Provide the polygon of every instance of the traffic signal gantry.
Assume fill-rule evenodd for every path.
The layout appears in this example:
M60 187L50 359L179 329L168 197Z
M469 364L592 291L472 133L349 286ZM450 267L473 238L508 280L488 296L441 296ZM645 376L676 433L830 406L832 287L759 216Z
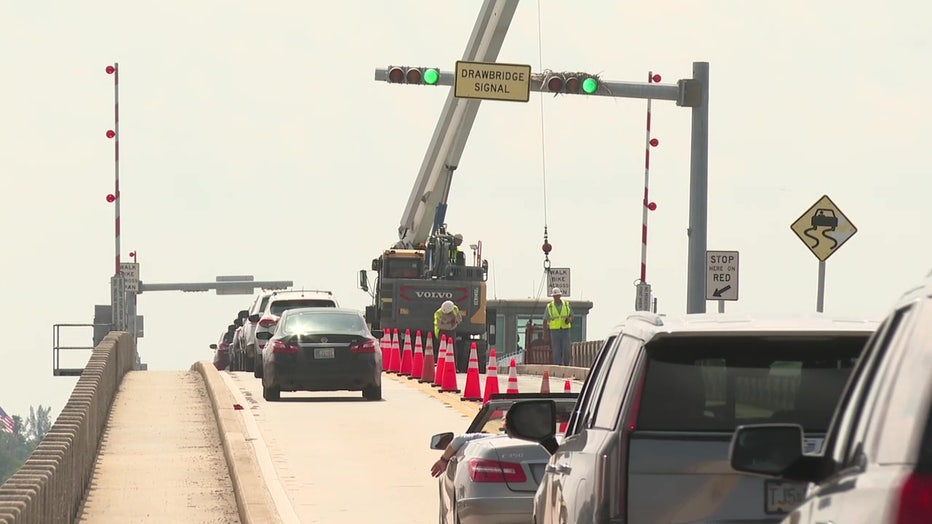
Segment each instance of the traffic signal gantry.
M457 61L455 72L446 72L434 67L391 66L375 69L375 80L389 83L438 86L453 86L456 98L527 102L531 91L558 95L565 94L674 101L677 106L691 108L691 133L687 275L687 313L706 313L706 268L708 189L708 136L709 62L693 62L693 78L678 80L675 84L663 83L606 81L597 74L569 71L560 72L548 71L532 73L529 65Z

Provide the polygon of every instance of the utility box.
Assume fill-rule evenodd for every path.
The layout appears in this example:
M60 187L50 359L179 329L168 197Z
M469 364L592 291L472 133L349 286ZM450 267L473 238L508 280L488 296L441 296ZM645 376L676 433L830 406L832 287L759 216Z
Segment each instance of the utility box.
M112 329L112 311L110 305L94 305L93 334L93 347L99 345L106 336Z

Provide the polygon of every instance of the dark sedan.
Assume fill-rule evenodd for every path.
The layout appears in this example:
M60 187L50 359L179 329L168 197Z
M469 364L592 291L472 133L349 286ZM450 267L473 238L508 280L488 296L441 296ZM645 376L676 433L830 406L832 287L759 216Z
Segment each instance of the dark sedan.
M378 400L382 399L381 384L382 356L378 339L383 335L379 330L370 332L361 311L342 308L312 308L291 309L284 311L273 333L256 333L271 338L262 353L263 374L262 378L263 396L267 401L278 401L282 391L360 391L366 400Z

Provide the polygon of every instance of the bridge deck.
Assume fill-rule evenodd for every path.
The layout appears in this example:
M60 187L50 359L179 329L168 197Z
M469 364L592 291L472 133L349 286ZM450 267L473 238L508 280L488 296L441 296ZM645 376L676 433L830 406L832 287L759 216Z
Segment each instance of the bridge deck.
M196 371L131 371L124 378L114 402L102 440L92 480L78 522L97 523L123 523L156 520L162 522L240 523L232 485L217 426L203 380Z

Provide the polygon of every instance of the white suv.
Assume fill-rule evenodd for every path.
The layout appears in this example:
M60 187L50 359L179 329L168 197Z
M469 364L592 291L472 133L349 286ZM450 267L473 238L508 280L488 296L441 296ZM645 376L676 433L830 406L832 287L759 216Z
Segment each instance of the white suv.
M286 291L277 291L270 294L261 313L250 316L249 320L257 323L251 338L246 344L252 343L256 349L254 353L253 370L255 378L262 378L262 350L270 338L281 315L285 310L297 308L314 307L339 307L338 303L333 297L332 292L321 290L290 290Z

